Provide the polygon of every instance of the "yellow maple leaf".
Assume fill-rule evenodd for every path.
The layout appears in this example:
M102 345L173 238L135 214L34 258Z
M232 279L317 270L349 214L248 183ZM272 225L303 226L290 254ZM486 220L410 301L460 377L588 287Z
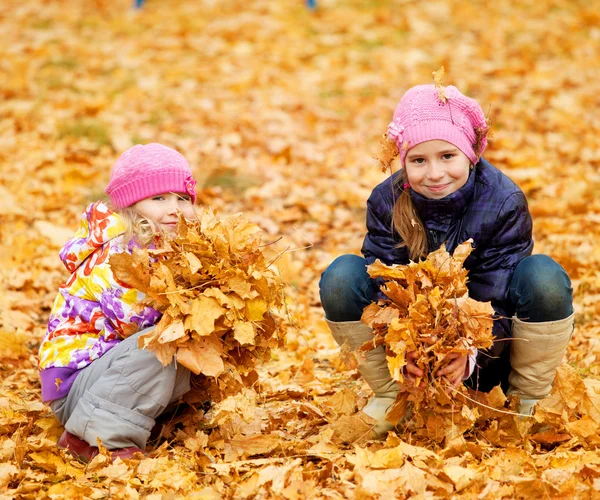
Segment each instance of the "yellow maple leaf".
M355 445L355 456L350 459L354 465L376 469L387 469L400 467L406 462L406 456L399 446L392 448L386 448L372 452L368 449Z
M177 350L177 361L181 364L189 369L196 374L202 374L213 377L218 377L224 370L224 364L222 358L222 347L219 339L211 335L212 336L194 339L182 346Z
M471 238L456 247L453 253L452 258L452 263L454 270L458 271L458 268L462 266L467 258L473 251L473 239Z
M370 277L373 278L381 277L391 279L391 278L398 279L404 279L405 277L404 266L400 266L396 265L390 266L383 264L378 258L375 262L367 267L367 270Z
M189 265L189 268L192 273L197 273L203 266L201 260L192 252L185 252L184 255Z
M2 463L4 464L0 464L0 488L4 489L8 487L9 483L19 474L19 469L15 465L7 463Z
M147 268L149 258L147 250L135 248L131 254L125 253L117 253L110 256L109 260L112 271L116 279L124 283L145 293L148 291L150 284L150 274Z
M243 438L230 440L228 444L238 453L238 456L247 457L268 453L277 448L280 448L284 442L278 434L258 434L253 436L244 436Z
M156 342L163 344L176 341L186 337L186 335L183 322L179 321L175 321L166 328L161 332Z
M396 344L394 351L397 355L393 357L389 356L386 357L387 362L390 373L393 379L401 383L404 382L403 367L406 366L406 359L404 355L406 344L404 344L404 349L400 349L397 347L401 344Z
M234 292L243 299L250 299L255 298L258 294L258 292L252 289L251 283L241 274L237 274L228 280L227 284L228 288Z
M245 301L236 294L232 293L225 294L221 289L212 287L205 290L202 294L205 297L212 297L216 299L221 306L226 306L230 309L235 309L240 310L245 307Z
M245 322L239 321L234 323L234 338L242 345L253 345L254 343L256 333L254 325L250 322Z
M437 88L438 87L442 86L442 83L441 83L445 73L445 69L443 65L436 71L432 71L432 75L434 79L434 84Z
M263 319L264 315L268 309L268 305L266 301L261 297L257 297L246 301L245 315L248 321L260 321Z
M347 388L344 388L326 401L326 405L330 407L339 415L350 415L355 413L357 404L357 397L355 392Z
M194 332L201 336L206 336L212 334L215 328L215 321L224 315L226 311L215 298L202 295L191 301L190 308L190 313L186 316L184 321L185 329L189 331Z

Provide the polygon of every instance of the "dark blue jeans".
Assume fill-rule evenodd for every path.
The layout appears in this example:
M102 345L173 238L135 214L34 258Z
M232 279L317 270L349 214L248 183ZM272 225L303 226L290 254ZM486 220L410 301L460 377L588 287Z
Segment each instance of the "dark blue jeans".
M508 297L516 316L524 321L536 322L557 321L573 314L571 282L565 270L551 258L545 255L533 255L522 260L515 269L509 286ZM365 259L356 255L344 255L337 258L322 274L319 286L322 305L327 319L336 322L360 320L363 309L376 299L379 283L369 277L367 272ZM506 389L510 365L509 357L511 349L505 348L499 358L489 362L485 370L480 371L466 384L484 391L490 390L499 383Z
M514 271L509 288L509 299L512 304L516 316L524 321L539 322L554 321L566 318L573 313L571 282L565 270L551 258L545 255L533 255L522 260ZM321 301L327 319L335 322L359 320L365 307L375 300L379 285L367 274L365 258L355 255L341 255L322 274L319 285Z

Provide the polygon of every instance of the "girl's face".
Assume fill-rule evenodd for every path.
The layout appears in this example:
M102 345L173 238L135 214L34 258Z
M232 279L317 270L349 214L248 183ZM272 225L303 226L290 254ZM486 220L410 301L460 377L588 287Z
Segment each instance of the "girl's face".
M176 193L170 192L149 197L132 205L132 206L139 214L158 225L160 229L166 232L172 233L176 232L179 212L181 212L186 219L195 219L195 214L191 198L187 193Z
M432 140L421 143L409 150L405 158L405 166L407 178L413 190L425 197L431 199L440 199L453 193L465 185L469 176L470 164L469 158L453 144L442 140Z

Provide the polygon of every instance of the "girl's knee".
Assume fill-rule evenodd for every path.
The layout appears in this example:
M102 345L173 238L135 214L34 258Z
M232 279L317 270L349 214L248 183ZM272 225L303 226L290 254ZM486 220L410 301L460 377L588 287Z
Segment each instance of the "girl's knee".
M366 259L356 255L346 254L335 259L322 274L319 285L321 290L329 288L343 286L348 283L369 278L366 268Z
M356 255L343 255L334 260L330 266L323 272L319 285L321 302L327 318L333 321L342 321L359 319L363 308L370 302L373 289L372 281L366 270L366 260Z
M321 300L326 302L330 299L339 300L340 298L352 293L353 288L364 288L364 285L370 281L370 277L366 271L366 262L364 258L354 255L342 255L334 260L326 270L322 274L319 284Z
M570 280L566 272L558 263L548 256L544 255L534 255L522 260L516 269L511 282L511 292L517 305L522 304L530 310L528 316L550 320L556 320L568 316L572 313L572 290Z
M536 255L525 258L517 267L513 279L517 278L518 284L521 288L525 286L536 296L552 301L559 300L559 301L570 300L572 296L571 282L566 272L558 263L548 256L544 255Z

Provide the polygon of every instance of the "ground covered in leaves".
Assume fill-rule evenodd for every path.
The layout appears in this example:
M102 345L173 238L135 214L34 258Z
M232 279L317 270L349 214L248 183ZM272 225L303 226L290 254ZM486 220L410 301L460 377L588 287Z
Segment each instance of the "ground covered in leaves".
M600 376L600 266L600 120L600 16L597 3L584 0L498 1L317 0L318 10L311 13L301 0L211 1L148 0L145 8L134 14L129 1L4 0L0 7L0 497L4 498L361 498L596 498L600 495L599 412ZM364 206L371 189L384 178L373 158L397 100L410 85L431 82L431 72L445 65L445 84L453 84L479 101L492 120L492 139L485 156L518 182L528 196L534 220L535 252L550 254L565 267L573 279L577 316L575 332L553 396L545 403L535 424L521 425L512 415L491 412L485 424L443 440L401 428L385 442L366 442L355 430L352 417L370 395L355 373L344 368L324 323L318 297L318 276L338 254L359 252L364 232ZM260 379L213 408L187 403L164 416L147 458L110 464L101 456L86 468L54 447L62 429L41 401L35 357L57 286L66 276L56 253L77 226L78 216L87 203L101 197L113 160L129 145L153 141L177 148L190 160L200 184L199 201L223 216L241 211L263 230L281 272L287 282L287 342L259 371ZM457 421L473 420L473 409L461 402L456 408ZM487 407L502 408L502 395L492 394L481 400Z

